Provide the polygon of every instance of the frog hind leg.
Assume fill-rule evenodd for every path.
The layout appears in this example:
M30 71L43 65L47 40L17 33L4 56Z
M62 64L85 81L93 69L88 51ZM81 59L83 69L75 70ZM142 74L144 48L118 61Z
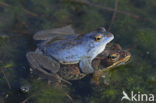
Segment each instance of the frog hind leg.
M89 74L94 72L94 70L91 64L91 62L90 58L89 58L86 57L82 58L79 64L79 66L82 72L86 74Z
M49 40L57 38L62 38L63 40L63 37L69 36L75 34L75 33L71 25L68 25L60 28L56 28L45 30L40 31L36 33L33 37L35 40Z
M34 52L28 52L26 55L28 61L32 67L33 68L38 70L44 73L48 72L51 73L57 73L58 72L60 68L60 64L56 61L53 59L49 58L46 56L42 54Z

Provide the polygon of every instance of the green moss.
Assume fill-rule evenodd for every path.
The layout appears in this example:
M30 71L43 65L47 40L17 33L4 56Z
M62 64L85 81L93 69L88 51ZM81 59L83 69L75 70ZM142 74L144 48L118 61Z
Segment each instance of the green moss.
M138 30L136 37L137 35L137 40L139 44L147 48L150 46L154 47L155 43L156 34L155 36L156 32L156 31L149 29L142 29Z
M129 77L128 80L128 82L132 83L136 82L135 81L133 77Z
M7 35L2 35L4 34L0 35L0 46L4 44L8 37Z
M58 0L43 0L45 1L41 0L31 0L29 4L31 4L31 7L30 7L33 12L37 13L40 17L41 18L46 19L44 18L49 18L50 16L50 14L51 16L54 11L56 7L56 3L54 3Z
M139 45L140 46L143 48L145 49L143 50L147 50L143 52L146 52L144 53L149 52L152 57L155 58L156 58L156 53L153 51L156 51L156 46L155 45L156 41L155 43L156 34L155 36L156 32L156 31L151 29L142 29L138 30L136 37L136 41Z
M43 82L42 80L42 82L38 80L35 81L33 81L32 88L33 93L32 91L32 93L33 97L32 95L32 100L36 102L34 103L61 103L65 102L64 100L65 96L65 92L62 90L64 89L52 87L51 85L47 85L47 82Z
M52 89L48 88L47 89L46 91L44 88L44 91L41 91L40 94L36 95L35 101L38 103L63 103L63 99L64 95L62 95L62 93L57 90Z
M116 18L112 27L112 32L114 32L115 37L114 41L115 41L122 45L122 44L125 45L131 44L133 43L133 39L135 38L133 38L136 34L136 29L139 27L138 22L137 20L131 17L125 16L121 14L118 14Z
M0 35L0 41L3 41L7 39L9 37L6 35L2 35L4 34Z
M71 14L68 9L61 9L57 10L54 14L54 18L58 21L56 22L63 23L70 23L71 21L71 16L70 18Z
M14 63L12 62L9 63L3 66L5 69L12 68L14 65Z
M54 24L52 23L54 22L48 21L45 20L43 24L42 22L42 29L45 29L52 28Z
M111 95L109 96L113 95L112 96L116 94L116 90L112 89L110 89L106 91L107 95Z

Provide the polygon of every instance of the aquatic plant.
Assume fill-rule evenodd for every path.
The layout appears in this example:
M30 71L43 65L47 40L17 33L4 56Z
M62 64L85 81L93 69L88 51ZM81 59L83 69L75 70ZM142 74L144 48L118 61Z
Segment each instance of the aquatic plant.
M59 88L52 87L51 85L47 85L47 82L45 82L38 80L34 80L32 83L32 92L31 90L32 99L31 97L32 101L39 103L61 103L65 102L64 99L65 101L64 97L65 99L65 93L63 89Z

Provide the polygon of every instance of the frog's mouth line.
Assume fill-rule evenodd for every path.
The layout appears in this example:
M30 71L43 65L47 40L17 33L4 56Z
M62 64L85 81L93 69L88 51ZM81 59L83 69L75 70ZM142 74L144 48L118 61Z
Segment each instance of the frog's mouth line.
M119 67L117 66L123 65L127 63L128 63L129 59L130 61L131 55L128 51L128 53L126 57L123 58L125 59L122 59L116 62L107 68L107 69L110 68ZM124 62L123 63L123 61L124 61Z
M117 62L116 62L110 66L109 66L106 68L102 70L99 70L102 72L107 71L115 67L125 64L130 60L131 56L131 54L129 52L128 55L123 59ZM123 61L125 62L122 62Z
M114 65L117 66L123 65L127 63L128 63L129 59L130 61L131 55L129 52L128 56L127 56L121 61L115 63ZM123 61L125 62L122 62Z

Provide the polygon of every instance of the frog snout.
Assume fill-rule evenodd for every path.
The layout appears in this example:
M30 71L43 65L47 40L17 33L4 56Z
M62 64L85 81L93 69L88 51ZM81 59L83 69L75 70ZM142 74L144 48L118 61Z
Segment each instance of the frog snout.
M103 36L105 36L105 40L107 41L104 41L108 43L114 39L114 35L111 33L107 33Z

